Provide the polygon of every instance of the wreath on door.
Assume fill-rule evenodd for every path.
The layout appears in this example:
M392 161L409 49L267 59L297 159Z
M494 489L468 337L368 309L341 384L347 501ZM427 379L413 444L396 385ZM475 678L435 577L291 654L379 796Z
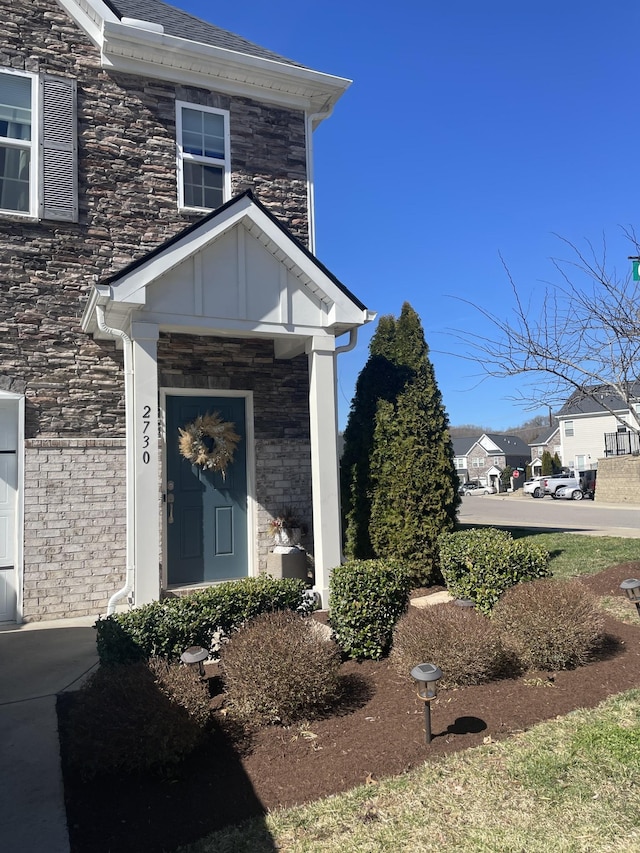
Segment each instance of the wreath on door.
M223 421L218 412L213 412L198 417L183 428L178 429L180 435L178 443L180 454L192 464L200 467L205 470L219 471L225 480L227 467L233 463L234 454L241 437L235 432L235 425L230 422Z

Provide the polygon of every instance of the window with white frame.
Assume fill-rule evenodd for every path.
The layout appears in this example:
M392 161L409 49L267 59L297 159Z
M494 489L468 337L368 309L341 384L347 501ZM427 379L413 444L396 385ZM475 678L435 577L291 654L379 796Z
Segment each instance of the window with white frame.
M74 80L46 75L40 76L10 69L0 68L0 213L69 221L78 221L77 190L77 155L76 84Z
M484 467L485 461L486 460L482 457L472 457L471 462L473 468L479 468Z
M460 470L461 470L465 469L466 465L465 464L465 457L454 457L454 465L455 469Z
M574 436L574 425L572 419L570 422L569 420L564 422L564 433L566 437L570 437Z
M230 196L230 171L229 116L227 111L177 101L176 130L177 134L179 207L200 210L212 210L222 205Z
M34 106L36 99L36 76L6 71L0 77L0 209L16 213L29 214L35 211L36 169L37 158L34 149L34 136L37 140L35 123Z

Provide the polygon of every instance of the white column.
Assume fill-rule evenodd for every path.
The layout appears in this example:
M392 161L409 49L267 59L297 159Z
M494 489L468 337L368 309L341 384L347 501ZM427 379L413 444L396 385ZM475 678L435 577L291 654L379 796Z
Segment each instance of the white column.
M157 324L133 323L131 329L133 356L134 393L133 436L128 436L128 440L132 440L134 449L134 490L135 524L134 556L135 572L134 592L136 606L159 599L160 592L159 458L157 343L159 335Z
M334 365L335 339L329 336L318 337L309 340L306 347L309 361L310 387L309 391L314 551L315 573L315 589L320 595L322 608L328 608L329 583L331 571L341 560L341 537L337 440L337 415Z

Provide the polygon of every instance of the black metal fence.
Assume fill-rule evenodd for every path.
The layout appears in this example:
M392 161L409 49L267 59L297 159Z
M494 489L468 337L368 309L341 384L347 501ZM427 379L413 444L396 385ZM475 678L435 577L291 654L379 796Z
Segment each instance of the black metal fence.
M631 454L636 455L640 455L640 436L636 433L627 432L625 433L612 433L604 434L605 446L605 457L614 456L627 455Z

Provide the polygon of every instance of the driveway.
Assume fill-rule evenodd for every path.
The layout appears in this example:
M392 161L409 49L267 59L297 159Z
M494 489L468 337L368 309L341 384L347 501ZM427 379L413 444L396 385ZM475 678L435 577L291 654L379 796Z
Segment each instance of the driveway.
M510 494L464 496L459 511L458 518L461 523L551 529L585 534L640 538L640 508L626 505L602 505L595 501L588 500L578 501L555 500L550 497L535 499L521 493Z

